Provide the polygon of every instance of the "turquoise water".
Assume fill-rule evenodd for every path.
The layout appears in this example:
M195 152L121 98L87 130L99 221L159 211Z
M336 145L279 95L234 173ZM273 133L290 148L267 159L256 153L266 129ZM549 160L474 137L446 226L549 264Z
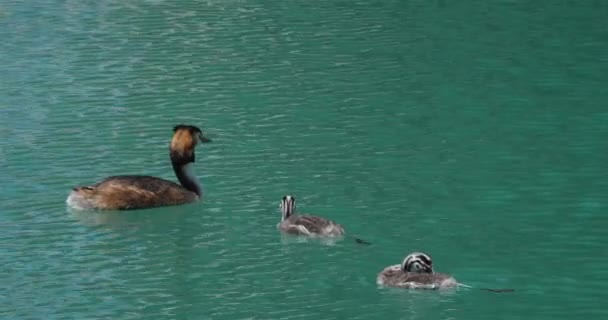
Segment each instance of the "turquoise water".
M606 253L608 133L608 6L605 2L443 1L7 1L0 2L0 222L0 319L543 319L606 319L608 260ZM202 203L132 212L81 213L68 210L64 201L71 187L117 174L146 174L174 180L167 154L172 125L183 122L200 126L215 142L198 149L196 168L207 195ZM417 292L379 288L375 283L376 273L417 249L432 254L436 269L474 287L515 288L515 293L498 294L472 289L442 292ZM282 237L277 232L279 198L288 192L297 195L299 211L326 216L345 225L348 232L373 243L362 247L347 239L333 245Z

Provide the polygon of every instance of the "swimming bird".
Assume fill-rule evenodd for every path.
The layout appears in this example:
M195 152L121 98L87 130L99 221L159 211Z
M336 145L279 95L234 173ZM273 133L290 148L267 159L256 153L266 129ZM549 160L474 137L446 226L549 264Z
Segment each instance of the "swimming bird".
M376 281L380 285L392 287L418 289L434 289L456 287L458 284L454 278L448 275L434 272L431 257L427 254L420 252L414 252L405 257L402 264L389 266L379 273Z
M390 287L413 289L441 289L459 287L474 288L458 282L451 276L446 274L436 273L434 271L431 257L428 254L420 252L414 252L405 257L401 265L394 265L387 267L378 274L377 279L377 284ZM513 289L500 289L480 288L478 289L499 293L515 291Z
M281 222L277 223L277 228L284 233L298 235L302 235L314 237L340 237L346 234L342 225L328 219L319 216L309 215L304 215L296 214L296 206L295 197L291 195L285 195L282 199L280 206L281 207L282 217ZM362 244L371 244L363 240L355 238L355 241Z
M201 186L192 171L192 165L195 161L195 148L198 143L208 143L212 140L204 136L199 128L195 126L181 124L173 127L173 135L170 145L170 157L174 172L180 184L152 176L132 175L110 176L97 183L86 186L80 186L73 188L66 201L68 206L77 209L124 210L140 209L165 206L178 205L198 201L202 195Z

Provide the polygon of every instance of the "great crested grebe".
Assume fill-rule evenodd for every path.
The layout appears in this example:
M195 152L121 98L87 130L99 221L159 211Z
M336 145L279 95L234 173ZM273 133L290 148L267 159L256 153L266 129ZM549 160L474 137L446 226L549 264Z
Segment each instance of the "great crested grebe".
M429 255L421 252L414 252L405 257L401 265L394 265L387 267L378 274L377 279L377 284L389 287L412 289L441 289L458 287L473 288L467 285L459 283L451 276L446 274L435 273L433 269L432 259ZM498 293L515 291L512 289L501 289L479 288L479 289Z
M296 214L295 210L296 208L295 197L286 194L282 199L280 207L281 207L282 217L281 222L277 223L277 228L281 231L288 234L322 237L340 237L346 234L343 226L325 218L317 216ZM355 242L363 244L371 244L363 240L355 238Z
M184 124L173 127L173 137L170 143L170 157L175 174L181 185L174 182L151 176L131 175L111 176L95 184L87 186L78 186L72 190L66 201L69 207L79 209L127 210L176 205L197 201L201 198L201 186L190 168L195 161L195 148L198 143L207 143L213 141L204 136L198 127Z

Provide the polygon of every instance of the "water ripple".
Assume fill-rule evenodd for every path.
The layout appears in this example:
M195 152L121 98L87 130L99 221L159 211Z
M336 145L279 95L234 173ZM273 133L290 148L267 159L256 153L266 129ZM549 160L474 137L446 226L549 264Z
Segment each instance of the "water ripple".
M0 316L7 319L142 318L266 319L273 318L431 319L518 318L555 319L576 313L601 318L606 276L603 249L607 184L602 174L606 162L606 113L604 109L606 71L600 63L606 46L601 7L585 6L565 11L563 4L528 5L508 2L472 6L400 2L338 1L314 3L282 1L153 1L50 1L33 4L11 1L0 4L0 162L0 226L0 256L3 260ZM198 124L215 142L198 148L196 168L206 191L203 203L128 213L84 213L66 209L64 201L71 187L116 174L147 174L174 180L166 149L175 123ZM376 274L386 265L397 263L411 250L431 251L438 271L453 273L460 281L476 287L514 287L518 294L494 295L475 290L438 293L383 289L375 285ZM348 232L374 243L364 248L347 239L332 244L281 237L275 227L279 219L278 202L285 193L296 194L300 211L327 216L345 225Z

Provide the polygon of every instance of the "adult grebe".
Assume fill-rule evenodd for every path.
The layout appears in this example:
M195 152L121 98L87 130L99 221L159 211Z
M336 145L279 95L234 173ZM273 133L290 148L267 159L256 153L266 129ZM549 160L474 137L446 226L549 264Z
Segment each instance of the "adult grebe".
M401 265L394 265L387 267L378 274L377 279L377 284L389 287L393 287L411 289L441 289L459 287L474 288L458 282L451 276L446 274L435 273L433 269L432 259L429 255L421 252L414 252L405 257ZM488 291L499 293L508 292L513 292L515 289L502 289L480 288L478 289Z
M170 157L175 174L181 185L174 182L151 176L132 175L112 176L92 185L86 186L79 186L73 189L66 201L71 208L81 209L130 210L183 204L196 201L201 198L201 188L196 177L191 170L192 163L195 162L195 148L198 143L209 143L211 139L204 137L199 127L188 125L176 125L173 130L174 134L170 144Z
M298 235L322 237L339 237L345 235L345 232L343 226L325 218L317 216L296 214L295 211L296 206L294 197L290 195L286 195L282 199L280 207L281 207L282 217L281 222L277 223L277 228L284 233ZM358 238L354 238L357 243L364 244L371 244Z

